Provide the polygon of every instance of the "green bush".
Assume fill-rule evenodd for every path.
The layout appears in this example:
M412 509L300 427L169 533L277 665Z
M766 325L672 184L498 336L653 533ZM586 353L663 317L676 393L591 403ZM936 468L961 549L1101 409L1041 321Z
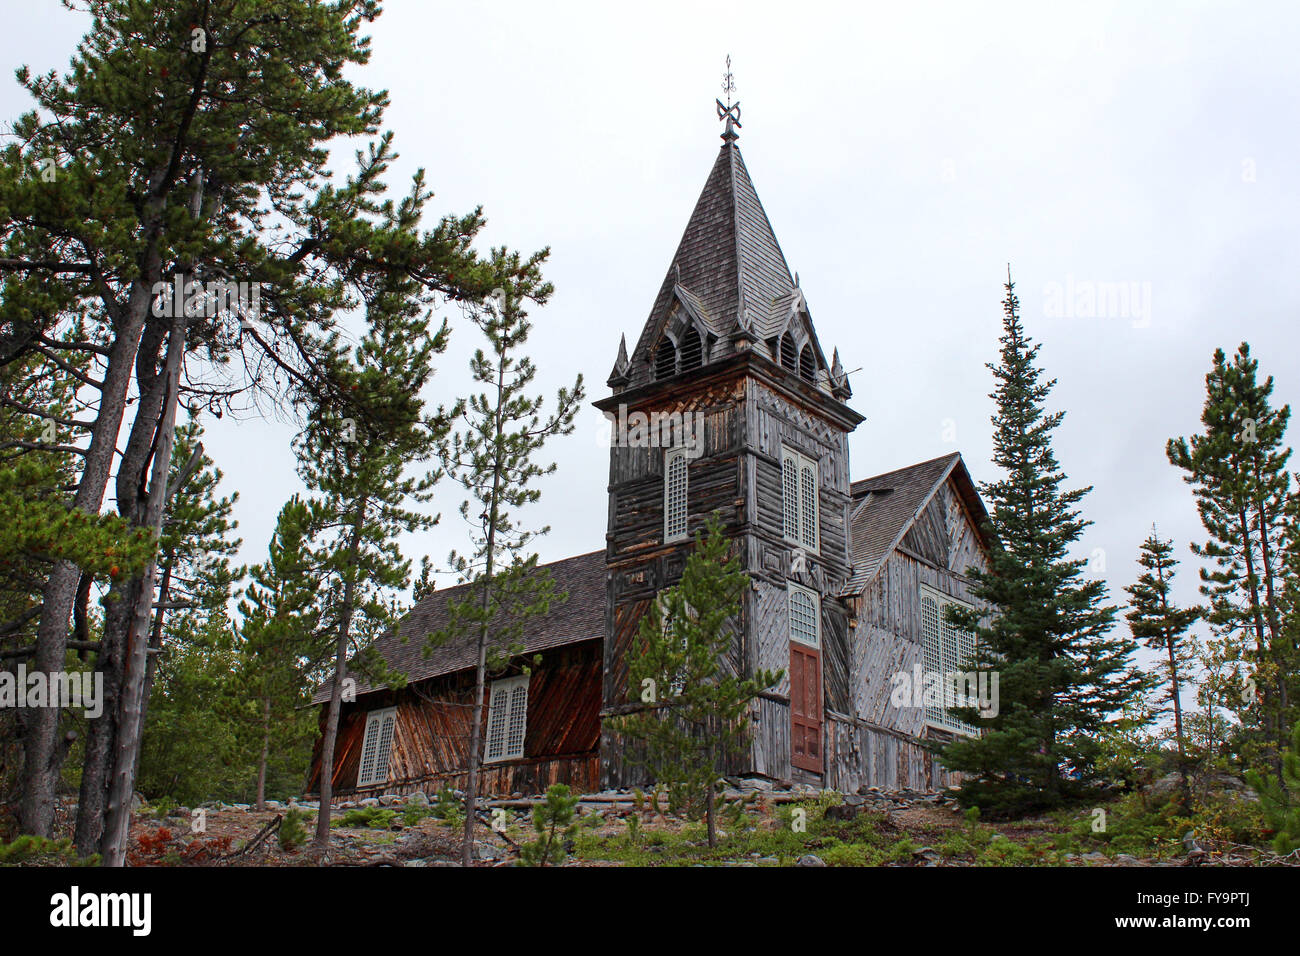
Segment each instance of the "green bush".
M398 813L394 810L376 806L372 806L348 810L340 817L333 822L333 826L352 828L364 828L385 830L390 829L393 821Z
M292 806L287 811L281 823L278 835L280 849L290 852L297 850L307 841L308 834L305 824L308 814L297 806Z
M1276 778L1266 772L1251 770L1246 773L1247 782L1259 795L1263 814L1273 835L1272 842L1274 851L1284 855L1300 848L1300 720L1292 730L1292 747L1283 753L1281 779Z
M70 839L53 840L36 836L24 835L8 844L0 843L0 866L17 866L26 864L62 866L99 866L100 856L96 854L84 859L79 859Z
M465 819L464 809L461 801L450 787L445 787L438 792L435 802L430 809L430 814L435 818L445 823L453 829L463 826Z

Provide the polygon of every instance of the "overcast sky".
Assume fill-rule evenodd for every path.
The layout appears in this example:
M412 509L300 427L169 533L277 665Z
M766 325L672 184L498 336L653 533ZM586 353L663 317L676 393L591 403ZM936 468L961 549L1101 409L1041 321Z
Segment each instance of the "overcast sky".
M1300 400L1297 269L1300 258L1300 57L1300 4L1202 4L816 4L495 2L491 4L392 1L374 29L374 58L356 79L392 94L387 120L402 155L393 184L400 194L416 166L426 167L437 214L485 206L488 242L528 250L550 245L555 297L535 315L531 351L547 394L583 373L591 399L602 398L621 332L634 344L720 144L714 101L729 52L744 121L739 145L788 261L798 271L823 348L839 347L864 422L850 440L855 479L959 450L977 481L990 479L990 360L995 360L1006 266L1011 263L1028 331L1042 344L1041 365L1058 381L1050 406L1067 411L1055 449L1073 484L1096 486L1082 507L1094 523L1078 553L1102 549L1113 602L1134 578L1136 549L1154 521L1187 559L1178 591L1184 602L1197 596L1187 541L1203 536L1189 491L1163 454L1166 438L1196 431L1211 354L1247 340L1276 384L1276 404ZM279 506L298 486L285 422L209 421L207 446L241 498L237 512L247 561L262 557ZM588 407L576 433L551 449L559 468L527 520L554 528L538 547L544 562L604 547L608 453L599 443L601 416ZM7 5L3 66L64 67L87 22L50 0ZM455 485L439 495L443 526L406 543L408 554L442 560L465 540ZM464 394L476 331L460 321L431 398ZM1064 296L1091 283L1129 292L1129 313L1087 317ZM0 116L10 120L30 104L11 78L0 85ZM335 150L343 169L357 144Z

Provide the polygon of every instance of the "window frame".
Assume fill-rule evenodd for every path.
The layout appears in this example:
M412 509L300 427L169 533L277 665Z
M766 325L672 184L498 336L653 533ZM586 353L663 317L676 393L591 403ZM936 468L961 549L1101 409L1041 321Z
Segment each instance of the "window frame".
M960 670L964 657L977 648L977 638L972 632L956 629L946 621L945 608L950 604L966 610L974 610L974 605L954 597L926 584L920 584L918 602L920 612L923 680L931 672L926 657L938 659L940 676L953 672L965 672ZM925 705L925 725L945 732L971 736L979 735L979 727L950 717L946 703L939 707L937 715L931 712L934 708ZM935 603L938 646L932 649L927 646L926 621L924 603L928 598ZM940 685L946 693L949 686L946 682Z
M782 499L781 510L783 539L814 554L820 554L820 461L808 456L787 445L781 445L781 479ZM803 534L805 522L809 517L806 512L803 490L803 481L806 469L811 469L813 486L812 493L812 543L808 542ZM787 521L791 514L787 497L788 492L786 465L788 461L794 464L794 533L792 537Z
M395 739L397 708L392 706L368 711L362 737L362 743L357 776L357 787L362 788L387 783L389 779L393 740ZM370 740L372 727L376 733L373 742L375 749L375 761L369 776L365 775L367 745ZM385 743L383 735L383 722L390 717L393 721L392 730ZM381 748L383 752L380 760Z
M688 539L689 525L689 462L688 449L683 447L665 450L663 478L664 489L663 506L663 521L664 543L671 543ZM673 497L672 468L679 459L682 469L680 504L680 530L673 534Z
M527 718L529 675L523 674L492 681L489 686L488 701L488 714L484 739L484 763L494 763L523 758L524 754L527 729ZM522 713L519 717L518 750L511 749L512 729L516 715L515 709L516 689L523 687ZM500 754L493 755L494 732L493 716L501 715L501 723L499 732ZM498 709L497 698L498 690L506 696L504 713Z
M787 628L789 640L807 647L813 647L820 651L822 635L821 616L821 597L819 593L809 588L788 580L786 584L787 594ZM811 599L814 628L814 638L811 642L795 636L794 619L794 594L801 594Z

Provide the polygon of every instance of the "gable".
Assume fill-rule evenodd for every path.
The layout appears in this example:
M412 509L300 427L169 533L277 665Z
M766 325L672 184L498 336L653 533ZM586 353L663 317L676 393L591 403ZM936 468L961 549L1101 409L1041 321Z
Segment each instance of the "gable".
M860 594L895 549L904 549L939 566L963 572L986 548L979 525L984 517L983 507L958 452L853 483L850 525L852 573L841 594Z

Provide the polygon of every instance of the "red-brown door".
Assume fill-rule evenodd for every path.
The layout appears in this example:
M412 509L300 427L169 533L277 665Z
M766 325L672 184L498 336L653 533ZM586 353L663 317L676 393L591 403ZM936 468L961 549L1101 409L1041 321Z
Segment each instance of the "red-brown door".
M791 642L790 686L791 690L791 761L793 766L817 773L822 773L822 732L823 714L820 651L812 646Z

